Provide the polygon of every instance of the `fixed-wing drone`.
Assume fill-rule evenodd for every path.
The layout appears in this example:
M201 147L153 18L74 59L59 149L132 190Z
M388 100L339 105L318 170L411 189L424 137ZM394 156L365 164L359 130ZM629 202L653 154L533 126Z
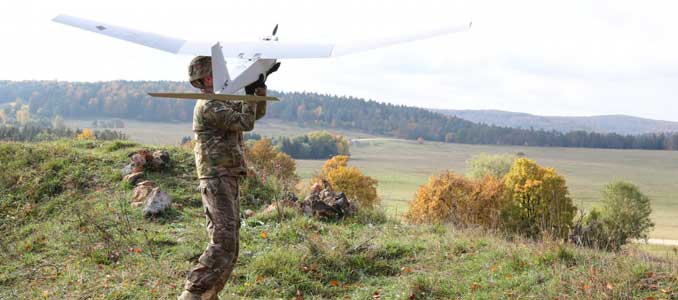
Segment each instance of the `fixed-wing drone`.
M471 26L471 22L460 25L450 26L422 33L383 38L359 42L341 44L297 43L281 42L276 35L278 26L276 25L271 35L263 38L259 41L243 42L228 42L214 41L202 42L190 41L122 27L66 15L58 15L53 21L119 39L176 54L197 55L211 55L214 87L214 94L190 93L148 93L155 97L186 99L211 99L223 101L247 101L278 100L273 97L264 97L248 95L235 95L249 84L259 79L259 75L266 74L275 65L278 59L323 58L341 56L388 46L469 30ZM231 63L227 65L227 58Z

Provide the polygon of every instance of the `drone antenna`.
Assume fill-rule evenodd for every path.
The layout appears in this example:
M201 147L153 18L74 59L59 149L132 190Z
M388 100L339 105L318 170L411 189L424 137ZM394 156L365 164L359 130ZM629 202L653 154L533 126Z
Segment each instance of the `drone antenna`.
M273 30L272 35L273 36L275 36L277 32L278 28L278 24L276 24Z

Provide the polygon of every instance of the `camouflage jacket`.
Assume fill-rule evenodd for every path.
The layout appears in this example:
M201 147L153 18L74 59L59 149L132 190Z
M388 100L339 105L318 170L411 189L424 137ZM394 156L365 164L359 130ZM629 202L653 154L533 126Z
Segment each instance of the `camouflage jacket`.
M194 150L197 171L199 179L212 178L222 176L241 176L246 174L246 167L243 152L243 144L242 131L251 131L254 127L254 122L264 116L266 112L266 103L223 102L212 100L198 100L194 108L193 127L196 142Z

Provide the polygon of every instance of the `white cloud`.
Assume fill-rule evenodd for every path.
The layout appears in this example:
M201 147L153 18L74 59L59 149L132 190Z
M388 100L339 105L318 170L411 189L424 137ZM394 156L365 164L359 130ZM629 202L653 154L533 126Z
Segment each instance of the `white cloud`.
M184 1L44 1L26 0L0 3L0 37L3 41L0 56L0 79L117 80L185 80L186 66L191 57L179 57L49 22L56 14L65 13L173 36L202 40L219 39L235 40L254 39L269 33L275 23L280 23L280 39L296 41L348 41L421 30L469 19L473 20L474 26L470 32L329 60L287 60L270 81L271 88L283 90L304 90L372 98L376 100L417 106L464 109L497 109L555 115L627 114L678 121L678 105L672 105L678 84L678 20L673 17L677 5L670 1L639 2L635 1L445 1L202 1L203 7L193 7Z

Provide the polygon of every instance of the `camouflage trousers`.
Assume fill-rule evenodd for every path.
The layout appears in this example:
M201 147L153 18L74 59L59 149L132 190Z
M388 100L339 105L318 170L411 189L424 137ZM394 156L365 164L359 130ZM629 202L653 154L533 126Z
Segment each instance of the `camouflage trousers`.
M234 267L238 257L240 220L239 209L239 177L223 176L218 178L201 179L199 189L202 195L202 200L207 221L207 229L210 239L208 247L200 257L197 265L189 272L185 286L185 290L193 294L199 294L204 299L217 299L216 295L222 290Z

